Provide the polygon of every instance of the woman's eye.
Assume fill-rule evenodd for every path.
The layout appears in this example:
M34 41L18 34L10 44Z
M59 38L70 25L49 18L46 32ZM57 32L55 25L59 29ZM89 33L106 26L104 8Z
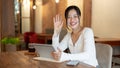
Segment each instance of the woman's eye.
M68 19L73 17L68 16Z
M74 18L78 18L78 16L74 16Z

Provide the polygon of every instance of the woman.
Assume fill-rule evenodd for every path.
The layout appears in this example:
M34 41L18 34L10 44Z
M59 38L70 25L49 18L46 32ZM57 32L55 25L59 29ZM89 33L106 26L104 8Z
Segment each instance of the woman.
M55 15L57 16L53 18L54 22L54 32L52 40L52 44L54 48L56 51L52 53L53 58L56 60L62 61L71 60L80 60L78 61L83 62L85 63L96 67L98 64L96 57L96 51L95 46L94 37L92 29L86 27L84 28L80 26L80 22L81 12L77 6L69 6L65 11L66 25L69 30L71 30L71 32L68 32L65 36L61 42L59 42L59 36L62 29L63 23L62 19L59 15ZM69 48L70 52L71 53L65 53L64 50L66 49Z

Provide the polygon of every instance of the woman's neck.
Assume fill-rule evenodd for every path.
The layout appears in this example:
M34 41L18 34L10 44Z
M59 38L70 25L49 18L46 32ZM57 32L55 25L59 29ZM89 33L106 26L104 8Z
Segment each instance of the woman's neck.
M81 26L79 27L75 29L74 29L72 33L75 34L79 34L77 33L81 32L82 28Z

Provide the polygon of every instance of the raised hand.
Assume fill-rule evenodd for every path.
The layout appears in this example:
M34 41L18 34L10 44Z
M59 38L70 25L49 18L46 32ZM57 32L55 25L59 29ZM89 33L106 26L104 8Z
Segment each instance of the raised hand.
M53 19L54 25L54 33L57 35L59 35L63 26L63 22L61 16L60 15L56 15Z

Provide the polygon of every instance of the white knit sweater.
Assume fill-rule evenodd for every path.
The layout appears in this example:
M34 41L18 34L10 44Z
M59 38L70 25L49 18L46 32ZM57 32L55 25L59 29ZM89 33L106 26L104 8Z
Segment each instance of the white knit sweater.
M95 46L94 37L92 29L88 28L84 28L76 43L75 42L74 46L71 38L71 33L67 33L61 42L59 42L59 36L55 36L53 33L52 41L52 45L57 52L57 48L61 49L63 51L68 48L69 48L69 49L71 53L68 53L62 52L61 56L60 61L73 60L79 60L80 62L84 62L85 63L96 67L98 64L96 57L96 51Z

